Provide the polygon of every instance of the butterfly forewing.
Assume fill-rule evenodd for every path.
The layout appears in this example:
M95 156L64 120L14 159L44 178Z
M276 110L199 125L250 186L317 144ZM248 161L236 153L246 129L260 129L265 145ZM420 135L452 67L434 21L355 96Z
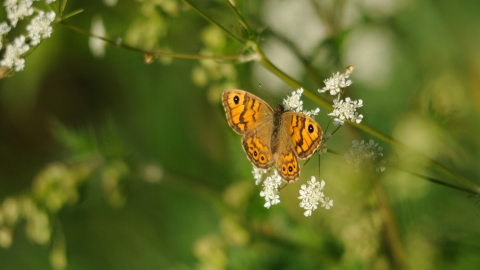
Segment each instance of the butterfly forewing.
M273 109L264 101L252 94L241 90L228 90L223 93L222 100L224 108L226 112L228 124L238 133L242 134L264 123L273 121Z
M291 140L293 149L296 153L300 159L305 159L310 157L318 148L320 144L322 138L323 132L320 126L316 123L314 119L304 114L293 112L286 112L283 114L283 118L286 132L288 133Z

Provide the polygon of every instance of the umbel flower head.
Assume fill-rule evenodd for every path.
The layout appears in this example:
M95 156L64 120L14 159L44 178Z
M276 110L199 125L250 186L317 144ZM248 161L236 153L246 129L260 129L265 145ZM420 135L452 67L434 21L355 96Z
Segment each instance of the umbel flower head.
M363 100L352 100L348 97L344 100L335 100L333 105L334 111L328 115L334 117L334 122L332 123L336 126L339 125L343 125L345 121L350 121L358 124L363 120L363 115L356 112L356 109L363 106Z
M323 207L328 210L333 206L333 200L331 200L327 197L325 197L322 191L324 189L325 183L323 180L321 182L317 182L315 177L312 176L310 181L308 181L306 186L305 184L301 186L300 195L298 198L301 200L300 207L306 210L304 213L305 217L311 216L313 211L317 209L318 204L321 203L321 207Z
M7 18L9 19L12 26L14 27L16 26L18 21L23 19L33 14L34 10L32 6L33 2L33 0L6 0L4 3L5 9L7 14Z
M40 11L37 16L32 19L30 23L26 28L29 33L28 37L29 36L31 40L30 43L32 45L38 45L41 40L49 37L53 31L51 24L55 19L56 15L53 11L46 13L44 11Z
M53 31L53 27L51 25L54 21L57 14L53 11L46 12L32 7L34 0L5 0L3 4L9 21L3 22L0 23L0 49L5 48L3 56L0 61L1 70L9 70L13 69L18 72L24 69L25 65L24 55L31 49L31 46L37 46L44 39L50 37ZM27 36L23 35L13 38L13 42L3 44L4 37L9 33L11 29L16 27L19 20L22 20L33 15L36 10L38 12L37 16L33 17L30 22L26 27L28 33ZM46 4L50 4L56 0L46 0Z
M353 66L349 66L343 74L339 72L332 74L332 77L328 78L329 79L324 80L325 85L326 86L321 89L317 90L321 93L323 93L329 91L331 95L335 95L341 92L341 90L351 85L352 81L348 79L353 70Z
M6 22L2 22L1 24L0 22L0 49L4 48L3 47L3 45L2 40L4 35L8 34L8 33L11 29L11 28Z
M301 99L303 92L303 88L300 88L288 95L286 99L283 100L283 104L286 110L288 110L296 112L300 112L305 114L309 116L313 116L317 115L320 111L319 107L315 109L310 111L303 110L303 102Z
M258 185L261 183L263 176L267 171L268 170L262 169L258 169L260 168L253 167L253 169L252 173L254 177L255 181L255 184Z
M383 148L376 143L371 139L367 144L363 139L360 143L356 140L352 141L352 146L349 150L344 156L348 163L354 163L357 167L362 164L366 162L373 162L375 165L375 169L377 172L381 172L385 171L385 160L382 159L383 155Z
M272 205L274 205L280 203L279 192L278 188L279 188L282 183L282 179L281 177L277 172L277 170L274 170L274 174L269 176L264 180L263 185L263 189L260 193L260 196L265 198L266 203L263 205L267 208L268 208Z
M22 35L14 40L13 44L8 44L5 51L4 58L0 61L0 65L9 68L15 67L15 71L19 71L23 70L25 63L25 59L20 57L29 50L30 46L25 43L25 37Z

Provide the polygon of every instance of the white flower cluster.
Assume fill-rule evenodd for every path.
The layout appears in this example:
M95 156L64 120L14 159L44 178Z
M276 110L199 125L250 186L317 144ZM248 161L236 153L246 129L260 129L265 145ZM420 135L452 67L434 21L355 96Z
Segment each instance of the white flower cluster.
M351 85L352 81L351 80L347 80L350 75L353 71L353 66L348 66L345 72L346 73L341 74L338 72L331 75L333 76L325 80L324 81L325 85L326 86L321 89L317 90L321 93L325 93L323 92L329 91L331 95L335 95L341 92L342 89L347 87Z
M31 46L35 46L39 44L41 40L50 37L53 30L51 24L54 22L56 15L54 11L46 12L38 9L38 15L32 18L26 29L28 32L27 38L25 35L20 35L13 39L13 43L6 44L3 57L0 61L0 66L2 66L9 69L14 68L15 71L20 71L24 69L25 63L24 54L30 50ZM4 40L12 28L16 27L19 20L22 20L34 14L35 10L32 6L33 2L39 0L5 0L3 5L6 11L7 17L10 23L6 22L0 22L0 50L4 48ZM48 5L56 0L44 0Z
M309 116L313 116L317 115L320 111L319 107L314 110L308 111L304 111L303 108L303 101L301 100L301 96L302 96L304 89L300 88L288 95L286 99L283 100L283 104L286 110L290 110L296 112L301 112Z
M266 202L264 205L267 209L268 208L272 205L274 205L280 203L279 195L279 191L278 189L282 182L282 178L281 177L277 172L278 171L274 170L274 174L269 176L264 180L263 185L263 189L260 193L260 196L265 198Z
M253 169L252 173L254 177L255 181L255 184L258 185L261 183L263 175L264 174L268 171L264 169L258 169L260 168L253 167Z
M352 141L352 146L349 150L344 156L348 163L353 163L358 166L365 162L376 162L375 167L377 172L381 172L385 171L385 160L381 159L383 156L383 148L376 143L372 140L367 143L365 143L363 139L360 143L356 140Z
M4 3L5 8L7 15L7 17L10 21L12 26L15 27L18 21L23 19L33 14L34 10L32 6L33 2L33 0L6 0Z
M32 45L38 45L41 40L49 37L53 31L51 24L55 19L56 15L53 11L46 13L44 11L40 11L38 15L31 20L31 23L27 27L27 31L29 32L29 36L31 40L30 43Z
M325 197L322 191L324 189L325 183L323 180L321 182L317 182L315 177L313 175L310 181L307 182L308 186L304 184L301 187L299 199L301 198L300 207L306 210L304 213L305 217L311 216L313 211L317 209L318 204L321 203L321 207L323 207L328 210L333 206L333 200L331 200L327 197Z
M8 68L15 67L15 71L23 70L25 61L25 59L20 56L25 53L29 50L30 46L25 43L25 36L21 35L14 40L13 44L8 44L5 51L4 58L0 62L0 66L4 66Z
M6 22L2 22L0 25L0 51L3 47L3 41L2 43L3 38L11 29L11 28Z
M333 105L334 111L327 115L334 117L334 122L332 123L336 126L343 125L345 121L349 120L358 124L362 121L363 115L356 113L356 109L363 106L363 102L361 99L353 101L348 97L344 100L335 100Z

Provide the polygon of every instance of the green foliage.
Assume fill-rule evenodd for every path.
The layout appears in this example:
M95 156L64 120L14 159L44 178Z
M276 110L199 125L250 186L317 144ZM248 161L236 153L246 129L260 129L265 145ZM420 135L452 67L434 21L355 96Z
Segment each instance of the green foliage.
M152 0L130 1L58 0L50 4L35 2L36 9L54 10L57 15L53 33L25 55L25 68L19 72L11 68L0 68L0 260L2 269L447 269L477 269L480 262L478 240L478 171L480 98L478 94L479 20L480 5L474 1L260 1L198 1ZM288 92L304 87L304 108L323 107L316 119L325 130L329 123L333 97L315 91L324 87L324 80L349 65L354 65L353 84L342 93L353 100L363 99L361 125L344 125L327 142L329 152L322 154L320 164L316 155L302 169L302 179L281 190L281 203L267 209L251 174L252 168L241 149L240 137L229 129L220 101L222 91L233 88L247 89L271 103L280 102ZM381 174L346 162L344 156L354 140L369 142L370 138L384 148L387 169ZM336 203L328 212L320 207L308 218L299 207L299 189L314 175L328 183L325 191ZM2 36L1 56L30 21L28 17L10 32ZM101 44L90 22L94 16L101 16L106 32ZM99 46L105 50L104 57L93 56L88 46ZM8 20L1 4L0 23Z

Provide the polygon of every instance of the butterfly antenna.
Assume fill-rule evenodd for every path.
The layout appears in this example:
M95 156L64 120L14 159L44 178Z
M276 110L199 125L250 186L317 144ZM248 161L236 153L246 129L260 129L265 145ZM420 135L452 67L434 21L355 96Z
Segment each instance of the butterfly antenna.
M262 87L263 86L259 83L258 85L260 89L261 88L265 95L269 98L272 103L276 103L274 101Z

